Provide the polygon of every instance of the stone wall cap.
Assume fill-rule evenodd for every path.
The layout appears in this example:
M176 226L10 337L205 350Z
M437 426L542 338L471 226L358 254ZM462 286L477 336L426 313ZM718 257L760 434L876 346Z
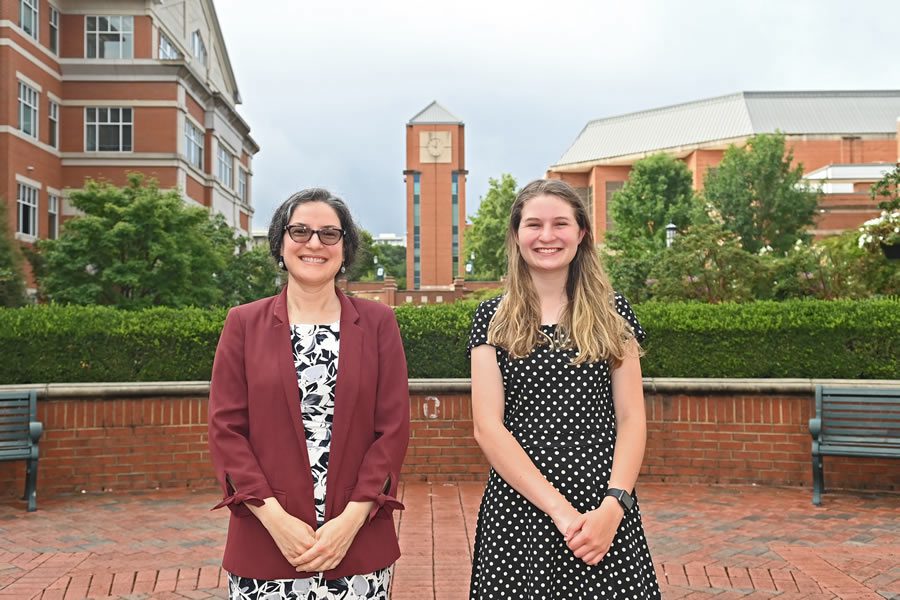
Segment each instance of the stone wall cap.
M797 378L765 379L710 378L643 378L644 392L656 394L731 394L735 393L756 394L812 395L817 384L851 387L882 388L900 388L900 380L807 379ZM40 399L71 398L110 398L164 396L168 397L187 396L206 396L209 392L209 381L172 381L166 382L55 383L39 384L0 385L0 392L7 391L35 390ZM409 383L410 393L416 395L441 394L468 394L471 390L471 379L411 379Z

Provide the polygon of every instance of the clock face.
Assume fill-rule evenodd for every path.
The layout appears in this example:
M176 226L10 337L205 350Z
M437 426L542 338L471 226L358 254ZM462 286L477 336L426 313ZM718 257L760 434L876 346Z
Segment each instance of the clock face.
M419 138L420 155L419 159L421 163L450 163L452 159L451 131L420 131Z
M430 155L435 157L439 157L443 151L443 146L439 137L431 137L428 142L427 149Z

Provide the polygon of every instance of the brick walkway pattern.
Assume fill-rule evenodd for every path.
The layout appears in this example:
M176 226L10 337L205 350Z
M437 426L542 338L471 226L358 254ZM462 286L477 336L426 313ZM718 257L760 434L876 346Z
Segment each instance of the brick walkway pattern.
M740 598L900 600L900 494L828 493L821 508L813 507L808 489L654 484L639 486L647 534L665 599ZM227 512L208 510L219 498L215 489L40 498L38 512L27 514L22 503L7 500L0 505L0 599L36 599L125 598L130 599L225 598L223 575L219 564L227 523ZM403 486L403 500L407 508L397 519L403 556L396 566L392 600L466 600L476 517L482 484L432 484L415 482Z

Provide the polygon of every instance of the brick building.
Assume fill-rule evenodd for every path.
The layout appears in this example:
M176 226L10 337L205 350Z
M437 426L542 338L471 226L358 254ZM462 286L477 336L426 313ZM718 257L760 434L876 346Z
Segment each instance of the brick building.
M465 203L465 187L466 177L465 162L464 123L437 102L432 102L409 121L406 127L406 168L404 172L407 191L407 226L406 239L412 242L407 244L407 287L412 290L433 289L437 286L452 286L454 279L465 277L463 242L463 232L466 220Z
M102 178L122 186L129 171L140 171L158 179L163 189L180 188L186 201L222 213L231 225L248 234L252 223L252 157L260 150L236 109L240 96L212 0L164 2L153 0L6 0L0 3L0 198L5 199L9 226L14 236L24 244L59 235L61 221L74 212L66 203L67 190L82 188L86 178Z
M565 180L577 188L592 209L598 239L603 239L605 231L611 226L608 199L623 186L635 161L655 153L666 152L684 161L693 173L694 189L701 190L706 172L718 164L729 145L741 146L753 135L779 131L785 134L787 146L793 150L795 163L801 163L809 183L821 185L824 193L813 233L818 236L836 233L856 226L879 213L869 196L869 186L900 159L900 136L897 129L900 112L900 91L840 91L836 92L746 92L590 121L559 160L548 169L547 177Z

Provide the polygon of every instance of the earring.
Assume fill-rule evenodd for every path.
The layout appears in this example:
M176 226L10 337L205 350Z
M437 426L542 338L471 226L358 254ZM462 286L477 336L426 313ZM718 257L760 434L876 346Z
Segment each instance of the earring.
M345 273L346 271L346 266L342 263L340 270L341 273Z
M285 265L283 256L279 256L278 261L278 266L282 271L287 270Z

